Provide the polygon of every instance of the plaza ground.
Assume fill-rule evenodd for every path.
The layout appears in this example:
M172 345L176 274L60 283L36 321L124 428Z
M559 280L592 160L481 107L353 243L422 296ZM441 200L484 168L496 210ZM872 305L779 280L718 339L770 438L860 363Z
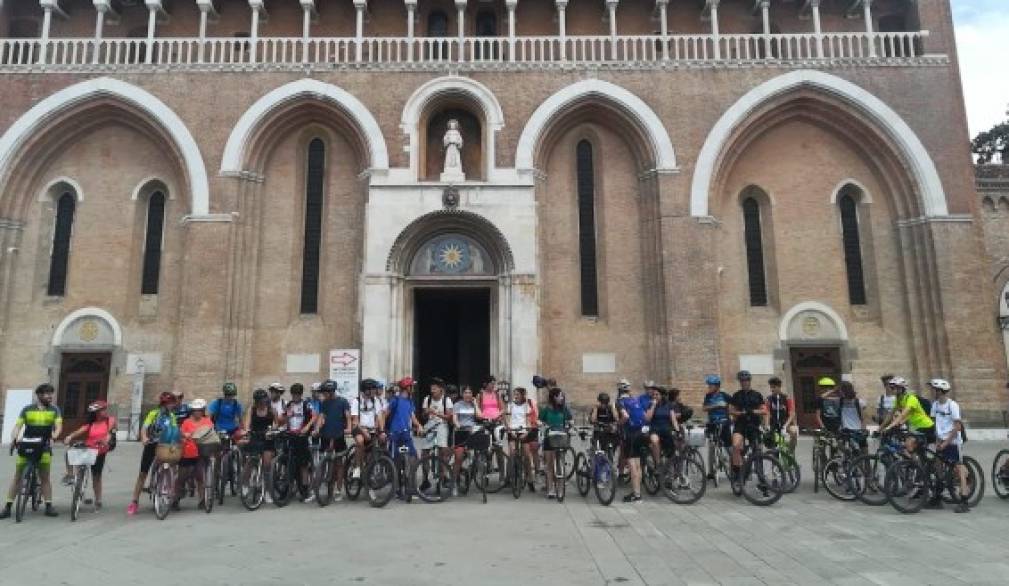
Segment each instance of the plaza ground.
M79 521L71 524L67 510L68 488L57 487L55 499L61 517L53 519L30 513L22 524L0 521L0 584L153 584L474 584L822 584L1004 584L1009 571L1005 542L1009 503L996 498L986 477L986 497L970 514L956 515L951 508L903 516L888 506L875 508L837 501L823 491L815 495L808 477L799 491L764 509L733 497L724 483L693 506L678 506L661 497L648 498L640 504L604 506L578 496L572 484L563 505L527 493L517 502L508 494L492 495L485 506L474 495L438 504L394 502L379 511L362 502L337 502L326 508L298 503L248 512L234 498L208 515L195 509L194 500L183 501L183 510L157 522L147 500L142 500L141 513L130 519L124 513L139 461L139 446L123 442L107 463L106 509L96 515L86 506ZM972 441L967 451L981 462L987 476L995 453L1007 445L1005 441ZM6 488L14 464L4 448L0 463L0 479ZM807 470L811 442L804 439L799 448Z

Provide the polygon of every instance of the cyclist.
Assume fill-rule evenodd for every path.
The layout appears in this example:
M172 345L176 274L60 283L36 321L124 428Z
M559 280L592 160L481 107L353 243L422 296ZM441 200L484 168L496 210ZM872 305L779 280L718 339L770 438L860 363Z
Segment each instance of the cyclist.
M625 434L623 425L618 425L618 437L621 448L619 451L618 466L622 482L627 482L629 479L628 459L624 449L622 448L624 441ZM631 394L631 384L628 379L623 378L618 381L616 391L616 401L615 405L618 416L618 423L620 418L620 404L623 399Z
M943 379L932 379L928 384L936 394L936 400L932 403L930 416L934 418L937 438L936 454L950 465L954 464L960 487L959 502L954 510L958 513L964 513L969 511L968 499L967 472L962 459L962 423L960 409L958 403L948 397L951 387L950 383Z
M841 429L846 432L856 434L867 429L863 417L864 401L858 397L853 384L849 381L842 381L839 386ZM868 445L866 435L861 433L858 444L863 453L867 452Z
M453 405L453 401L446 396L444 380L435 377L431 384L429 396L425 397L422 407L428 419L425 428L429 434L433 429L434 435L430 448L438 450L439 456L448 462L449 456L449 441L450 437L449 430ZM426 477L420 489L425 491L430 488L430 484Z
M313 407L311 401L303 399L304 387L299 383L295 383L291 388L291 400L285 405L285 411L279 412L282 423L290 433L290 447L298 471L305 486L310 485L307 468L310 458L308 436L313 429L318 430L316 422L319 413ZM310 494L304 500L309 503L315 496ZM332 388L335 392L335 382ZM271 400L271 406L275 404Z
M885 374L880 377L883 389L883 393L879 397L877 401L875 422L882 425L886 423L892 414L894 406L895 398L891 392L889 382L895 376L891 374Z
M62 415L60 409L53 404L54 386L45 382L35 389L36 400L34 404L24 407L18 416L11 437L12 445L16 444L23 430L23 438L42 438L48 446L39 463L39 477L41 481L45 505L45 515L49 517L59 516L52 504L52 492L50 479L51 447L50 442L59 437L62 430ZM21 473L27 463L27 459L18 455L15 464L16 472L9 489L6 503L0 514L0 520L11 516L12 505L16 494Z
M322 401L317 415L313 418L314 424L314 433L321 438L321 451L341 453L346 451L348 447L345 438L351 431L351 408L349 402L344 398L336 394L337 384L330 379L321 385ZM334 469L336 489L334 495L334 500L338 501L342 500L343 482L343 466L336 465ZM299 462L299 467L307 483L307 468ZM292 394L295 389L296 385L292 385Z
M64 443L68 446L79 438L84 438L85 447L98 450L98 454L94 464L90 466L96 511L102 509L102 474L106 457L112 443L112 438L117 430L116 419L107 415L107 402L99 400L91 403L88 407L87 423L63 439Z
M245 412L242 425L242 436L245 447L253 451L262 453L263 472L265 489L264 500L268 503L273 503L270 488L272 484L272 460L274 453L273 442L266 439L266 435L270 428L279 425L281 421L281 416L273 411L267 390L261 389L256 389L253 394L252 406ZM249 469L243 466L243 475L249 474Z
M175 397L176 402L175 413L177 422L180 426L190 415L191 411L190 405L184 402L184 393L179 390L173 390L172 392Z
M540 411L538 420L546 425L547 432L565 430L572 419L572 415L566 404L565 397L561 389L555 386L549 390L547 403ZM554 460L557 456L555 448L551 447L550 442L546 441L543 446L546 474L546 481L547 499L556 499L556 483L565 482L566 478L555 478Z
M734 419L732 438L732 453L731 462L734 478L739 478L742 464L742 453L745 439L749 438L753 441L759 441L760 428L767 412L762 394L752 388L752 374L746 370L741 370L736 374L741 388L733 395L729 405L729 410Z
M243 407L237 399L237 387L234 383L228 382L222 386L222 396L211 402L207 412L218 431L231 435L240 427L243 416Z
M894 412L890 422L881 431L885 432L898 427L906 423L910 431L924 435L927 444L933 444L936 440L935 423L923 409L920 402L915 394L908 392L906 379L895 375L890 381L890 385L896 395ZM904 443L909 454L913 454L917 447L917 440L914 435L909 435Z
M592 439L594 443L608 450L618 444L618 436L617 425L619 417L608 393L602 392L597 397L597 403L592 409L589 416L589 421L595 426L600 429L597 436Z
M455 428L453 442L453 447L455 455L453 466L453 496L458 496L458 480L460 473L466 445L476 426L477 419L481 418L480 406L475 400L473 390L467 385L463 388L461 399L453 405L452 421Z
M527 399L527 390L523 387L516 387L513 392L513 400L508 406L506 425L509 430L526 429L509 446L513 454L518 454L518 450L523 450L527 456L524 462L528 488L530 492L535 492L535 485L533 481L533 462L534 454L532 447L536 439L536 414L531 401Z
M205 400L197 398L189 405L190 411L189 417L180 424L180 430L183 441L181 458L175 492L176 496L172 504L172 510L178 510L183 488L190 477L195 479L197 494L200 495L199 508L204 506L204 471L197 444L194 437L199 431L213 429L213 422L205 416L207 405Z
M308 400L313 411L317 413L319 411L323 397L322 394L322 387L323 383L317 382L311 386L311 398Z
M417 456L411 431L419 434L422 428L416 415L412 395L414 380L410 377L405 377L394 386L398 389L398 393L390 398L385 414L386 428L390 441L389 450L394 459L400 446L406 446L408 450L407 470L411 470L413 466L412 462Z
M645 417L649 427L649 444L654 463L657 467L661 461L661 454L663 449L668 450L673 447L673 433L679 433L680 429L678 418L678 396L679 392L677 389L677 399L670 399L669 391L664 388L657 386L653 383L650 387L656 391L652 398L652 405Z
M646 422L646 414L651 408L652 399L649 393L645 393L637 397L631 396L629 382L622 378L618 388L619 392L627 391L618 401L620 420L623 424L623 442L621 448L621 458L626 458L630 471L631 492L624 497L624 502L634 503L641 500L641 473L640 457L648 448L648 439L643 432L643 428Z
M729 415L729 404L732 398L729 394L721 390L721 378L717 375L709 375L704 379L708 389L704 397L702 408L707 414L707 421L705 432L709 439L708 444L708 480L715 480L715 455L716 443L715 438L720 438L722 445L727 448L732 445L731 425Z
M771 392L767 398L767 408L769 415L769 424L771 429L780 434L787 435L790 448L794 454L797 442L797 432L795 407L793 398L784 393L781 379L775 376L768 380L768 384Z
M149 411L145 417L140 431L141 441L144 446L141 458L140 469L134 488L131 502L127 509L127 515L135 515L138 509L139 497L155 459L157 443L162 435L175 435L178 425L175 413L176 401L174 394L170 392L162 392L158 399L159 406Z
M500 395L497 390L496 384L496 380L494 376L488 376L483 379L479 396L479 400L483 419L487 421L496 422L502 419L504 408Z
M372 440L375 434L383 436L384 423L383 416L385 409L385 402L382 398L374 395L381 392L381 384L373 379L365 379L360 383L358 396L351 405L352 435L356 445L355 456L357 470L363 470L366 447Z
M816 420L818 428L827 430L832 433L837 433L841 427L841 399L837 390L836 382L830 377L822 377L816 382L820 392L816 405Z
M271 406L277 414L284 414L286 411L286 404L283 398L283 395L286 389L280 383L274 382L269 385L268 391L270 395ZM295 386L301 386L303 393L303 386L296 382L291 388L291 393L293 397Z

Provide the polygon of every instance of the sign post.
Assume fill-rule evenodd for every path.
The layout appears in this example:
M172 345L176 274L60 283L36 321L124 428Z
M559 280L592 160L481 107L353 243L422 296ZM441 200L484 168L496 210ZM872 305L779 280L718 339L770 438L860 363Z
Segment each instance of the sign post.
M360 349L336 349L329 352L329 378L337 383L337 393L348 401L357 396L358 387L360 379Z
M141 414L144 389L144 380L146 367L142 358L136 361L136 371L132 383L131 401L130 410L130 422L128 432L128 440L137 442L140 438Z

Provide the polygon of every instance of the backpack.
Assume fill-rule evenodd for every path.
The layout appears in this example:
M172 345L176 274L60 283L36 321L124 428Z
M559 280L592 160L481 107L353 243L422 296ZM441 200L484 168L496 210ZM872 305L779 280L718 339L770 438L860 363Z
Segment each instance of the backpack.
M918 400L925 414L931 417L932 401L922 396L918 396Z
M423 399L422 408L418 414L418 419L422 426L427 424L431 418L426 411L431 407L431 396L429 395ZM442 411L444 414L448 414L447 407L447 395L443 394L441 401L442 405Z

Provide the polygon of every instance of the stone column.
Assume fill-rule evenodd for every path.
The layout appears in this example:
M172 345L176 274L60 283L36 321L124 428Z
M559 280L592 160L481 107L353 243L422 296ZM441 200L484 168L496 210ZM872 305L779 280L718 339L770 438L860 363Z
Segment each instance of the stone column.
M249 59L252 64L257 63L260 12L264 10L264 0L248 0L251 11L250 38L250 44Z
M212 0L197 0L198 7L200 11L198 57L198 62L203 64L206 42L206 36L208 19L211 14L216 15L216 10Z
M720 35L719 31L718 8L720 0L709 0L709 15L711 23L711 31L713 39L713 56L715 60L721 60L721 51L719 35Z
M93 49L92 62L96 64L101 60L104 23L108 14L116 15L110 0L93 0L93 4L96 10L95 33L95 40Z
M414 60L415 44L415 22L416 16L417 0L405 0L407 12L407 58L408 62L412 62Z
M760 7L762 15L762 26L765 55L765 59L772 59L772 51L770 19L769 10L770 0L760 0Z
M43 20L40 35L40 47L38 61L40 64L45 65L47 61L48 47L52 17L52 13L57 4L57 0L40 0L40 4L43 10Z
M355 61L359 63L362 59L363 49L363 36L364 12L367 7L367 0L353 0L356 13L355 36Z
M455 5L457 12L457 22L458 52L458 61L462 62L466 60L465 55L464 34L465 18L466 0L455 0Z
M302 19L302 63L309 63L309 44L311 29L311 23L313 16L316 12L314 0L300 0L300 4L303 12Z
M565 62L566 58L566 8L569 0L555 0L555 5L557 10L558 32L560 47L560 60Z
M24 226L23 222L14 219L0 218L0 344L4 344L6 339L14 289L16 263ZM0 380L6 380L5 375L4 353L0 352Z
M505 2L508 15L509 55L509 61L514 62L516 58L516 51L515 47L516 43L516 30L515 13L517 8L518 0L507 0Z
M669 0L656 0L660 15L660 34L662 38L662 61L669 61L669 46L668 23L668 6Z
M870 57L876 57L877 53L875 43L875 38L872 18L871 7L872 0L862 0L863 11Z
M144 0L148 11L148 15L147 38L146 43L147 49L145 53L145 63L151 64L153 60L154 48L154 43L156 31L156 24L158 12L162 10L161 0Z
M817 57L821 59L824 57L822 31L820 9L821 0L809 0L811 9L814 28L814 32L816 39L816 47Z
M611 58L614 60L618 60L617 45L617 28L616 11L619 1L620 0L605 0L609 23L609 30L611 54Z

